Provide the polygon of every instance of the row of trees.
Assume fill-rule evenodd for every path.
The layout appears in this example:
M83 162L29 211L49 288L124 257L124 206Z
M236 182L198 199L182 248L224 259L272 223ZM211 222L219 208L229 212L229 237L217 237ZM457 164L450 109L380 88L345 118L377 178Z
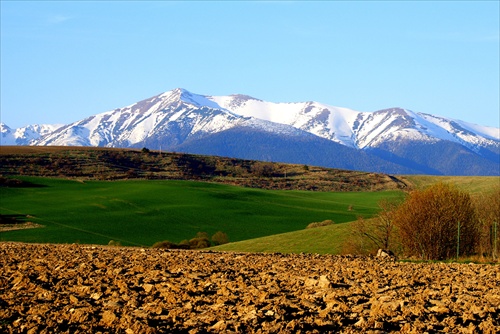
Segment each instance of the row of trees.
M438 260L475 255L497 258L500 241L499 225L500 221L500 187L493 193L486 195L474 197L450 184L438 183L424 190L417 190L409 193L406 199L400 203L380 202L381 211L376 218L369 220L359 219L354 225L353 238L346 246L345 252L371 253L378 248L389 249L396 253L409 257L431 260Z
M201 249L228 243L229 241L227 234L221 231L214 233L210 239L208 232L197 232L196 236L188 240L184 240L179 243L174 243L167 240L157 242L151 247L155 248L176 249Z

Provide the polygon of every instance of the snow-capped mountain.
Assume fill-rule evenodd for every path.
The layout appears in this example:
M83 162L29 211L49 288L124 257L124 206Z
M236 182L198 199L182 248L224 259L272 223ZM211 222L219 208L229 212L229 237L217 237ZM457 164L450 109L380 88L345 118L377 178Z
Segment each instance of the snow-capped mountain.
M62 127L37 141L35 145L56 145L125 147L132 147L147 146L153 148L158 148L162 145L167 148L182 144L186 141L205 137L210 134L217 133L236 126L244 126L263 129L284 135L306 134L293 127L235 114L200 95L193 94L183 89L176 89L139 102L126 107L102 113Z
M282 103L267 102L245 95L218 96L200 95L178 88L125 107L94 115L80 121L60 127L30 142L11 141L13 130L2 124L2 144L67 145L121 147L146 147L154 149L174 150L180 152L226 155L245 158L323 165L330 167L346 168L393 173L414 173L484 175L500 175L500 128L483 126L398 108L386 109L373 112L361 112L345 108L331 106L316 102Z
M35 140L41 137L54 131L58 128L62 126L61 124L49 125L51 124L40 124L30 125L16 129L12 129L6 125L0 122L0 145L29 145Z
M361 113L350 109L329 106L315 102L285 103L276 103L263 101L244 95L232 95L228 96L209 96L207 98L215 102L224 108L230 110L236 114L244 116L257 118L278 123L287 124L329 140L351 147L357 147L356 143L356 139L353 129L356 120Z
M290 125L324 138L329 139L347 146L362 149L370 147L378 147L381 143L394 140L411 140L433 142L437 140L445 140L458 143L474 150L484 146L498 147L500 139L500 128L482 126L445 118L398 108L387 109L374 112L360 112L345 108L336 107L314 102L290 103L277 103L267 102L243 95L232 95L230 96L211 96L207 98L217 103L221 106L239 115L250 116L271 121Z

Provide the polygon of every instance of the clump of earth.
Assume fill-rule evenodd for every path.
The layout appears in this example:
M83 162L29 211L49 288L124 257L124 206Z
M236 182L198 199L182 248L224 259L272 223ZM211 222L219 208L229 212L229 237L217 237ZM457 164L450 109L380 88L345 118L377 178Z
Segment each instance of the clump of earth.
M0 332L11 333L226 333L296 333L411 332L500 333L500 269L499 265L440 263L406 263L372 257L338 256L303 254L276 254L232 253L75 245L7 243L0 243Z

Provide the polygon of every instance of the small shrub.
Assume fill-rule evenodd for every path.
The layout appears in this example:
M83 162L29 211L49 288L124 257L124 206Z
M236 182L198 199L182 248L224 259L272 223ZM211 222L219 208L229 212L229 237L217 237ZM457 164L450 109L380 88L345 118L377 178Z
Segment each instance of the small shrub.
M225 244L229 242L229 239L226 233L219 231L213 235L211 239L215 246L216 245L220 245Z
M109 247L110 246L121 246L121 243L119 241L111 240L108 242Z
M274 172L275 172L273 163L261 162L256 162L252 165L251 170L256 176L261 177L269 177L273 176Z
M170 249L172 249L176 247L175 243L173 243L167 240L163 240L165 241L160 241L153 244L152 247L153 248Z
M307 225L306 229L315 228L319 227L326 226L334 224L335 223L331 220L325 220L321 222L314 222Z
M185 239L181 241L178 245L180 249L190 249L190 245L189 240Z
M207 248L211 246L211 244L208 238L202 237L196 237L194 238L189 240L190 248L193 249L198 249Z

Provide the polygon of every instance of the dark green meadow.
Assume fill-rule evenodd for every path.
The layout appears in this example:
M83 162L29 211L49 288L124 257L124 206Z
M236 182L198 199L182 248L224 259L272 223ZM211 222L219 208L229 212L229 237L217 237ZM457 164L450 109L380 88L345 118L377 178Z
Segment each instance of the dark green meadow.
M357 216L372 217L378 210L377 204L381 199L403 197L402 191L362 192L322 192L265 190L211 183L192 181L157 180L99 181L80 181L52 178L30 177L17 177L38 186L17 188L0 187L0 215L18 215L22 220L44 225L40 228L0 232L0 241L14 241L52 243L108 244L111 239L124 245L149 246L158 241L167 240L174 242L192 238L198 232L206 232L210 235L218 231L226 232L231 241L239 241L304 229L309 223L329 219L338 224L356 220Z

